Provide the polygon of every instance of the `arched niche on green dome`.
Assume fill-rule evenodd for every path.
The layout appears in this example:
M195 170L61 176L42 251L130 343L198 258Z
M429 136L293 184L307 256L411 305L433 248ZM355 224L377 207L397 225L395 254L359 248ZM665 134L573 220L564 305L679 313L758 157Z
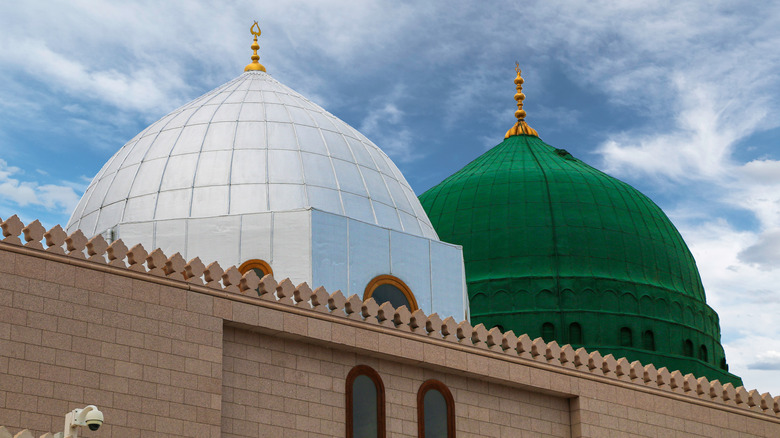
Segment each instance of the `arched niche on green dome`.
M579 309L578 296L574 291L570 289L564 289L561 294L561 307L565 309Z
M629 293L623 293L620 297L620 311L624 313L633 314L639 314L639 306L638 302L636 298L633 294Z

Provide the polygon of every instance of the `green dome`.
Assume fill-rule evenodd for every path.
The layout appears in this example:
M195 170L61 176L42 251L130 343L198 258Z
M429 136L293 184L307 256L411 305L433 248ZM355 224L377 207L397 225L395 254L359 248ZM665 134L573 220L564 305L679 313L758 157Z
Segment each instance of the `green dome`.
M516 135L507 139L419 197L440 239L463 246L472 322L538 337L634 360L726 382L741 384L740 378L727 372L717 314L706 304L704 291L695 261L677 229L658 206L634 188L578 160L564 150L553 148L534 136Z

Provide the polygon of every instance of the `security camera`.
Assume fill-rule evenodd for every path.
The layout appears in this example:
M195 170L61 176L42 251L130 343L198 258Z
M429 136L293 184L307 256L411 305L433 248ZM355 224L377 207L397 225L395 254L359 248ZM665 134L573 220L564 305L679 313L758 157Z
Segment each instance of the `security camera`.
M95 408L96 409L89 410L84 418L86 424L90 430L95 431L99 429L102 424L104 420L103 413Z
M92 431L97 431L104 422L104 415L95 405L89 405L82 409L75 409L66 415L65 423L64 438L78 438L79 428L81 426L86 426Z

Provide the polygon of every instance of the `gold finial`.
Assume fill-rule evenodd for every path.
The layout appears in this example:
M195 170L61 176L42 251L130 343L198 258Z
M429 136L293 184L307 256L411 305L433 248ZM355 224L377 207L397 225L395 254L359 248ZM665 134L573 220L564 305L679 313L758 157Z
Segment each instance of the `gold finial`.
M530 135L538 137L537 131L530 127L525 121L526 112L523 108L523 103L525 96L522 92L522 85L525 81L521 76L521 71L519 67L519 62L516 62L516 66L515 70L517 75L513 82L516 84L516 93L514 97L517 103L517 110L515 114L517 121L515 125L507 131L505 138L518 135Z
M260 57L257 53L259 46L256 38L262 34L257 21L254 21L254 23L250 29L250 31L254 36L254 40L251 48L253 51L253 55L251 56L252 62L245 67L244 71L260 71L267 72L264 66L258 62Z

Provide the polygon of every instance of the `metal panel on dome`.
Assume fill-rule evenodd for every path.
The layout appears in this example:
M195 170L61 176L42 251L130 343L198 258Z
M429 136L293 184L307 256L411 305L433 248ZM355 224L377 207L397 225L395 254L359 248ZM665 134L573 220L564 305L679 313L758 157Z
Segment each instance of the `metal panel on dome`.
M340 215L329 214L312 210L312 281L314 285L324 286L328 291L342 290L345 294L349 294L349 267L348 262L349 258L348 237L348 219Z
M126 201L122 200L113 204L105 206L101 209L95 226L95 233L100 233L112 227L120 220L125 208Z
M266 162L267 152L263 150L234 150L232 158L232 168L230 172L230 184L261 184L267 182L266 170L267 166Z
M230 209L229 214L234 215L263 212L268 211L267 186L258 184L247 184L243 185L230 185Z
M187 220L183 219L160 221L155 222L155 241L153 246L161 249L166 255L172 255L177 252L187 255L186 236L188 236L180 231L187 230Z
M268 150L269 176L269 183L275 183L304 184L303 167L301 160L300 152L293 150Z
M176 155L170 157L162 177L160 191L164 191L192 187L193 182L199 158L199 154L188 154L184 155Z
M127 201L123 217L121 222L131 222L148 221L154 219L155 208L158 196L157 192L148 195L133 197Z
M270 211L284 211L296 209L305 204L306 195L304 186L296 184L268 184Z
M298 142L302 151L305 151L318 154L325 156L328 155L328 151L326 147L320 130L316 128L305 126L296 125L295 130L298 137Z
M219 122L213 121L208 125L208 129L200 151L232 150L234 143L234 135L236 131L236 122Z
M361 295L371 279L379 275L391 273L390 258L390 247L389 230L367 224L351 219L348 223L349 261L349 292L352 294L356 293ZM370 245L365 244L370 241Z
M240 216L225 216L202 219L189 219L187 225L187 254L189 258L197 256L201 257L203 262L207 264L216 260L234 261L238 258L241 221Z
M270 149L286 149L293 150L298 149L298 142L292 125L288 123L266 122L268 147Z
M311 153L301 152L301 157L303 161L303 166L306 177L306 184L311 185L325 187L333 189L337 189L336 181L333 166L330 159L325 156Z
M432 286L431 292L433 299L432 306L442 315L451 315L457 318L464 317L469 319L469 312L468 297L461 292L465 279L465 275L462 252L460 247L442 242L431 243L430 251Z
M312 271L311 248L311 216L308 210L286 212L275 212L273 218L272 259L271 263L273 268L287 277L296 285L305 281L310 282Z
M154 219L163 219L186 218L190 217L190 211L192 195L192 189L188 189L170 190L159 193Z
M228 184L230 176L231 161L233 157L233 150L224 151L203 152L199 155L199 159L195 175L194 186L197 187L223 185Z
M415 296L418 304L429 315L432 311L430 252L430 243L428 239L397 232L390 232L391 261L391 274L399 278L407 284Z
M260 259L268 262L272 262L272 236L273 214L269 212L270 213L252 214L241 216L241 224L239 246L239 258L235 263L236 265L252 259Z
M227 215L229 207L229 186L224 185L220 186L195 187L193 191L190 216L194 218L201 217L211 217Z
M174 156L178 155L196 153L200 152L206 132L208 128L208 124L198 124L196 125L189 125L183 128L180 133L170 154Z
M244 121L263 121L266 119L263 105L260 103L251 103L245 102L241 108L240 114L237 119Z
M162 158L149 161L144 161L140 166L136 175L128 197L134 197L157 192L159 189L161 178L167 162L167 158Z
M308 186L307 190L310 200L311 207L327 212L334 213L340 215L345 215L344 210L342 205L340 193L336 190L312 186Z
M176 141L182 133L182 129L171 129L161 132L159 135L153 142L147 151L143 158L144 161L167 157L170 153Z
M250 149L261 150L267 147L266 125L265 122L242 121L237 127L235 136L234 147L236 150L241 149Z

